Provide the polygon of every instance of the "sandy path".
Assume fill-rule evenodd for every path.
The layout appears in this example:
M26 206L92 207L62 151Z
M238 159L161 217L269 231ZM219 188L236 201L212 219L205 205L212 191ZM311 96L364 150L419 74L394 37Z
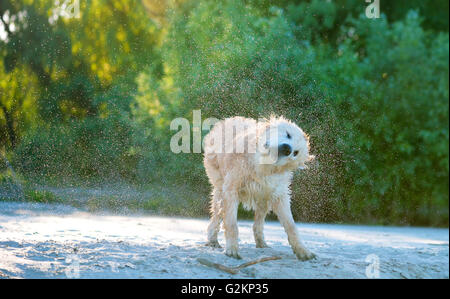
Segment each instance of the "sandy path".
M376 275L376 261L379 260L379 277L384 278L449 278L449 229L381 227L316 224L299 224L300 233L307 247L317 254L317 259L305 262L298 261L291 251L282 227L276 222L269 222L265 227L266 239L271 249L255 249L250 221L239 221L242 262L226 257L221 250L203 246L207 220L201 220L145 216L125 216L89 214L67 206L5 202L0 202L0 278L63 278L70 277L91 278L323 278L366 278L366 269ZM231 266L260 257L282 255L282 260L271 261L246 268L235 276L198 264L197 258L202 257L218 263ZM223 232L219 240L223 245Z

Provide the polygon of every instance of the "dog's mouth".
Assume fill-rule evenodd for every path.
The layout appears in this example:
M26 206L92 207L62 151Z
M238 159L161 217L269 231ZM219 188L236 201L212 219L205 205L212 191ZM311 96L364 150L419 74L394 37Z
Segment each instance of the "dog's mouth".
M278 156L276 161L273 165L278 166L284 167L282 166L290 166L294 169L304 170L309 168L308 164L314 159L314 156L310 156L310 158L305 160L301 157L292 153L291 155L285 156L282 155Z
M282 167L289 166L289 168L302 170L304 169L308 169L308 166L306 164L310 160L303 161L302 153L300 153L298 149L290 147L289 152L280 152L280 146L275 147L271 147L268 142L266 142L263 149L260 153L260 164L267 164L272 165L278 167Z

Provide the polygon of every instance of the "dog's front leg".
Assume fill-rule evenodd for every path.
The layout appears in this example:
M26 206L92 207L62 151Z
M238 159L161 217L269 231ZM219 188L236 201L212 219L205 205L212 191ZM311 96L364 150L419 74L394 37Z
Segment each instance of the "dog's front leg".
M307 260L311 259L316 256L308 250L301 242L291 211L290 206L290 199L288 195L286 195L276 200L273 208L280 222L283 226L287 234L289 243L291 246L298 259L303 260Z
M268 206L267 201L263 200L257 204L255 211L255 218L253 226L253 230L255 242L257 248L267 248L268 246L264 240L264 235L263 231L264 223L265 218L268 212Z
M225 253L229 256L234 258L241 259L241 258L238 252L238 234L237 217L237 213L239 201L237 192L233 190L224 191L224 202L223 219L225 234L226 244L226 248Z

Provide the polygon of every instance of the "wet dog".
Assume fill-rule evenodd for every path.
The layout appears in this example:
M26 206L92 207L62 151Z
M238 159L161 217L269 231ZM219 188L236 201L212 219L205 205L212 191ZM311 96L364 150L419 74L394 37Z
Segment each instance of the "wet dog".
M268 212L272 211L277 215L287 234L289 242L298 259L303 260L311 259L315 256L301 243L291 211L290 204L290 186L294 171L306 167L306 163L314 158L309 153L309 137L294 123L282 117L275 117L265 120L256 120L240 117L232 117L216 123L204 140L204 166L209 179L213 187L211 205L211 219L208 228L208 245L215 247L220 247L217 238L221 222L223 221L226 243L225 254L235 258L240 258L238 247L238 237L237 212L239 203L243 204L244 208L254 210L255 218L253 229L256 247L260 248L268 247L264 240L263 229L264 221Z

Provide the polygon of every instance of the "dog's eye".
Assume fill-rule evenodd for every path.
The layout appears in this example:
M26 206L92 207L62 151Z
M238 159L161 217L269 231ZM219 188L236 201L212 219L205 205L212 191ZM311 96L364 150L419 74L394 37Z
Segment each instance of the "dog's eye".
M299 151L294 151L293 153L294 157L298 155Z
M287 133L287 138L290 139L291 139L291 136L287 131L286 135Z

